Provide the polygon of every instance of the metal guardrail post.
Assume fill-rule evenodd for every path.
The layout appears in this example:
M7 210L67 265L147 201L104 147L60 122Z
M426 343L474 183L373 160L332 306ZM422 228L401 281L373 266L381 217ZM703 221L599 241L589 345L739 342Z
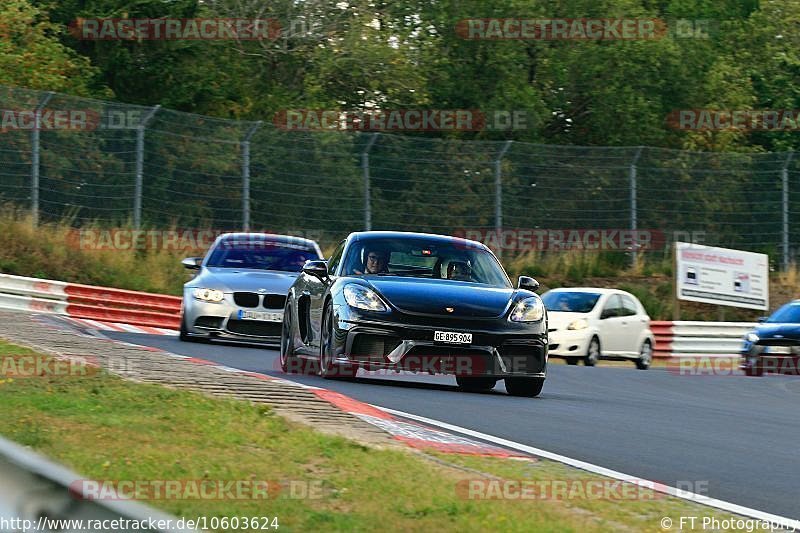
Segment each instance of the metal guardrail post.
M141 225L142 198L143 188L144 141L145 128L147 124L161 107L160 105L156 105L142 119L137 127L136 150L136 164L135 181L134 204L133 223L135 229L140 229Z
M250 140L262 124L262 121L257 121L247 132L241 144L242 156L242 213L242 223L243 231L247 232L250 231L251 220L250 197Z
M638 227L637 186L637 164L642 152L643 147L639 145L631 163L629 172L630 194L630 228L634 236ZM632 253L632 265L635 266L638 260L638 251L635 244ZM637 243L638 243L638 237L635 237Z
M789 172L788 168L792 161L794 156L794 152L790 150L782 169L782 256L783 271L788 271L790 261L789 238Z
M502 183L502 160L506 153L510 148L513 142L512 140L508 140L504 144L494 162L495 203L495 230L499 244L503 242L502 236L503 222ZM502 258L502 245L497 247L497 254L498 258Z
M39 220L39 199L40 187L39 183L40 173L40 142L41 114L44 107L51 100L55 93L51 91L46 93L40 100L34 112L34 127L31 133L31 151L32 155L31 164L31 217L33 225L37 225Z
M372 227L371 196L371 184L369 166L369 153L372 147L378 139L379 133L373 133L370 137L365 148L361 154L361 163L363 175L364 191L364 208L365 212L364 217L364 226L366 231L370 231Z

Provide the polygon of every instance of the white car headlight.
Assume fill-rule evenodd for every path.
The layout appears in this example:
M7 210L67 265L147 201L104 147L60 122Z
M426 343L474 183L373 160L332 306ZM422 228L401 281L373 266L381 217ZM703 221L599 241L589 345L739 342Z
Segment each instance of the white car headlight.
M745 340L751 343L755 343L759 341L759 339L758 335L752 332L750 332L745 335Z
M589 326L587 320L583 319L576 319L569 324L567 328L569 330L580 330L585 329Z
M218 303L224 300L224 294L222 291L213 289L205 288L193 288L193 294L194 298L202 301L214 303Z
M545 309L540 297L529 297L517 303L509 317L509 321L522 322L535 322L541 320L544 316Z
M346 302L352 307L366 310L379 312L388 310L388 308L377 294L369 288L356 284L349 284L344 287L343 292Z

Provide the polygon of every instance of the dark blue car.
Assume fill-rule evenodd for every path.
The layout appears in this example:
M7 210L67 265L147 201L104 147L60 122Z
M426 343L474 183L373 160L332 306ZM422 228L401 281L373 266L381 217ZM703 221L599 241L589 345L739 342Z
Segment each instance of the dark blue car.
M763 321L752 331L745 335L742 351L743 361L742 367L747 375L759 376L766 372L786 374L796 374L798 370L798 360L800 360L800 300L795 300L784 305Z
M515 288L494 254L481 243L447 236L397 232L361 232L352 234L339 244L328 261L309 261L289 291L283 320L281 365L285 372L315 372L326 378L354 377L359 367L369 370L383 369L452 374L464 390L485 390L493 388L499 379L504 379L507 392L512 395L532 397L540 393L546 376L547 350L547 313L540 297L535 292L539 283L523 275Z

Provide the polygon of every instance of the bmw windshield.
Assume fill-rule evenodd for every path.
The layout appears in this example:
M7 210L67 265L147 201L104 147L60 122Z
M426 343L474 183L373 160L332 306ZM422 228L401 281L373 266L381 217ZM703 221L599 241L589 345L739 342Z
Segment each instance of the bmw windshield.
M350 248L344 264L344 274L354 276L388 276L422 278L456 281L489 285L497 287L510 288L511 283L496 258L487 249L466 245L458 241L449 242L416 237L412 238L396 238L374 239L355 242Z
M223 241L217 245L209 257L206 266L227 268L268 270L288 272L300 272L306 261L320 259L315 251L293 244L274 241L252 242Z

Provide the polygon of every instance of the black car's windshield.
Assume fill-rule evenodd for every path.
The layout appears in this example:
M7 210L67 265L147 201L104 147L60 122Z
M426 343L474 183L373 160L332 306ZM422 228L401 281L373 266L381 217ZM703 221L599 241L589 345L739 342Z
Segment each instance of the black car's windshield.
M770 316L766 322L771 323L800 323L800 303L791 303L783 306Z
M542 296L542 300L545 306L548 311L560 311L569 312L588 313L592 311L600 297L601 294L584 292L551 291L546 293Z
M355 242L349 249L344 265L344 275L377 275L437 279L485 284L500 287L511 287L510 283L498 261L486 249L465 245L458 241L449 242L421 237L373 239Z
M300 272L306 261L319 259L317 252L294 244L278 242L223 242L219 243L211 253L206 266L213 267L271 270L290 272Z

